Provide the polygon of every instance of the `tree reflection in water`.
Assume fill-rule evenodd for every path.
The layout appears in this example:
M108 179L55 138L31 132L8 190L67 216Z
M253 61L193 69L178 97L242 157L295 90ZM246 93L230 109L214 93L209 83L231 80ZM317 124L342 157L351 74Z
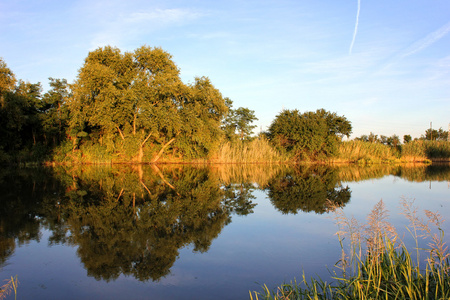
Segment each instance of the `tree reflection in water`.
M0 268L4 265L8 259L14 252L16 245L20 246L34 240L39 242L41 238L40 230L41 226L48 228L54 232L58 232L58 212L54 208L54 203L57 203L60 196L56 191L61 189L61 183L53 177L51 171L47 169L36 168L30 169L18 169L0 168Z
M179 249L192 244L194 251L204 252L208 250L213 239L217 237L229 218L229 212L222 202L223 192L217 180L209 174L208 168L182 168L174 169L163 175L157 167L143 169L139 166L137 172L130 173L118 172L112 177L104 178L109 182L83 177L83 172L73 177L75 181L72 186L77 188L69 191L69 198L65 208L69 215L67 222L70 228L70 242L78 247L78 254L88 271L88 274L98 279L110 280L117 278L120 274L131 275L140 280L156 280L168 274L179 253Z
M351 190L340 181L354 181L388 175L400 176L409 180L450 180L449 167L386 167L368 168L345 166L337 168L328 168L324 166L287 168L282 166L272 167L262 165L198 167L190 166L140 166L117 165L113 166L89 166L24 169L0 169L0 268L6 263L17 247L34 240L40 242L42 229L47 229L50 233L48 245L69 244L77 247L77 252L89 275L99 280L114 280L122 274L132 276L139 280L157 280L169 274L181 248L189 246L196 252L207 252L213 241L231 220L232 215L250 215L256 206L254 192L258 190L264 190L277 210L283 213L313 212L321 214L326 211L326 201L330 200L343 207L350 200Z
M313 166L311 167L299 166L296 168L287 170L270 180L266 188L267 193L273 205L280 211L285 214L297 214L300 210L306 212L314 212L320 214L324 213L327 209L327 200L328 200L339 206L343 206L350 200L351 194L349 187L343 187L340 182L337 170L321 166Z

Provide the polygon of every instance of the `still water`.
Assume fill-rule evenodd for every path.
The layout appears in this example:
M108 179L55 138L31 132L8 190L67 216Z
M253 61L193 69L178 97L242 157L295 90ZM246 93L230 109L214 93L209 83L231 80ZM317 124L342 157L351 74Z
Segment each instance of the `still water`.
M17 275L19 280L18 299L248 299L249 291L260 291L263 284L271 288L295 278L319 276L324 280L330 280L330 271L337 270L334 266L340 257L341 247L335 234L338 228L327 206L328 200L343 208L345 214L363 223L375 204L382 199L389 214L389 220L408 244L413 242L405 228L409 222L401 214L401 200L413 201L420 212L427 210L438 212L444 219L450 216L450 169L449 165L416 166L334 167L288 167L216 165L211 167L189 166L137 166L119 165L0 170L0 280ZM441 228L450 234L450 219Z

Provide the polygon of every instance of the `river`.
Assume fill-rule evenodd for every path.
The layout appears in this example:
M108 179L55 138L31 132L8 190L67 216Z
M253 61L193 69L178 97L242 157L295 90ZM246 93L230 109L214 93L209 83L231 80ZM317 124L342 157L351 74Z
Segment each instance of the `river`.
M330 212L329 203L340 208L349 221L353 217L361 228L374 206L382 200L390 223L408 246L414 248L414 241L406 229L410 221L402 213L403 203L412 203L423 222L427 221L424 210L438 213L444 218L450 217L450 169L449 165L409 166L300 166L236 165L188 166L170 165L116 165L112 166L81 166L45 168L4 168L0 170L0 280L17 275L20 283L17 292L18 299L249 299L249 291L260 291L265 283L270 289L296 278L299 282L303 275L331 281L330 272L339 271L335 265L341 257L341 247L337 234L336 213ZM450 235L450 219L439 227ZM420 240L420 246L426 248L429 241ZM435 234L440 231L430 225ZM450 243L446 235L444 241Z

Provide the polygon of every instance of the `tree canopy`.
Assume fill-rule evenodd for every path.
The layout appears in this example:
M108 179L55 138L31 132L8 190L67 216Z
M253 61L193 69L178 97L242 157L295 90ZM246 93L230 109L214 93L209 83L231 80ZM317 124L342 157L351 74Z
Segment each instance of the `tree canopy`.
M308 112L302 113L296 110L284 110L279 114L275 118L268 130L268 137L278 149L284 150L293 155L296 159L317 158L336 154L337 150L337 145L342 136L349 136L352 131L351 123L343 116L339 116L335 113L331 113L321 108L315 112Z
M229 109L228 113L224 119L222 128L223 128L229 140L233 141L237 139L242 141L251 139L251 135L254 128L257 126L251 124L258 119L255 115L254 111L247 108L241 107L236 109L232 109L232 101L226 97L225 101Z
M70 115L69 123L73 140L78 136L84 136L97 132L101 136L114 142L116 137L120 137L125 152L134 153L137 161L142 161L146 144L150 144L162 151L173 142L184 154L195 152L208 153L220 133L220 122L227 109L221 94L206 77L195 78L194 84L186 85L180 80L178 68L172 60L171 55L160 48L141 47L132 52L121 53L119 49L110 46L97 49L89 53L73 87L73 94L68 104ZM157 160L158 154L152 159Z

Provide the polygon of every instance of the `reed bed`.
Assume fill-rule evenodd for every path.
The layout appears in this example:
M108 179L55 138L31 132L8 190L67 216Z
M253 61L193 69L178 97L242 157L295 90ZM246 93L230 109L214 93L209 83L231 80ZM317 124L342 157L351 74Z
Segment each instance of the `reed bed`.
M223 163L274 163L287 162L288 158L273 148L267 139L261 137L250 142L234 143L227 142L221 145L210 162Z
M250 299L390 299L450 299L450 265L448 248L444 240L444 233L441 228L443 220L439 214L425 211L426 221L420 218L412 201L402 199L403 213L410 223L407 229L415 242L415 246L412 250L407 248L396 231L387 220L388 214L382 201L377 204L367 218L367 224L360 224L353 218L347 218L340 207L330 207L334 214L336 223L339 227L338 236L342 251L341 258L336 266L338 271L333 271L333 282L329 283L319 279L314 278L307 280L304 274L301 282L294 281L280 286L272 292L265 284L261 293L256 292L250 293ZM418 241L425 238L429 243L424 249ZM349 241L349 245L344 245L344 238ZM425 252L426 256L425 260L420 256Z
M364 164L377 163L393 162L399 158L396 155L396 150L386 145L379 143L373 143L361 141L353 140L351 141L345 141L340 144L338 153L337 157L332 160L335 162L348 162Z
M450 143L447 141L438 141L416 140L403 145L402 148L402 158L417 161L424 160L422 159L440 160L440 159L449 161L450 157Z
M377 164L369 167L356 164L345 164L337 167L338 172L340 180L347 182L358 181L377 178L381 178L387 175L392 174L397 172L400 167L398 165L386 164Z

